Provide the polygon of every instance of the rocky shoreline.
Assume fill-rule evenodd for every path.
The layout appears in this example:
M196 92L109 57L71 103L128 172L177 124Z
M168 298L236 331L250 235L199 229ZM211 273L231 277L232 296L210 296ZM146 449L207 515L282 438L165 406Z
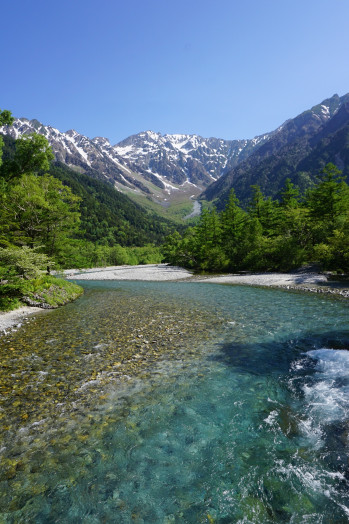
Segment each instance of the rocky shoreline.
M347 288L343 289L337 288L332 289L328 289L321 287L316 288L312 287L294 286L277 286L281 289L309 292L323 294L328 294L333 295L340 296L344 298L349 298L349 289Z
M290 273L231 274L217 275L196 275L184 268L162 264L150 264L135 266L116 266L101 268L94 268L83 270L73 269L64 271L62 276L70 280L124 280L147 281L172 281L227 284L267 287L271 287L293 291L317 293L349 298L349 282L344 284L338 281L329 280L328 275L309 271L301 270ZM12 312L0 313L0 333L19 326L29 315L43 310L38 307L32 307L26 306Z
M329 275L305 269L287 273L267 273L204 275L196 275L192 272L183 268L164 264L152 264L150 265L128 266L119 266L100 268L93 268L85 270L64 270L64 277L68 279L87 280L127 280L150 281L173 281L228 284L269 287L306 292L330 294L349 298L349 280L345 286L340 281L329 280Z
M42 308L29 306L24 306L13 311L5 312L0 312L0 333L6 334L9 330L20 327L25 320L32 314L42 312L43 310Z

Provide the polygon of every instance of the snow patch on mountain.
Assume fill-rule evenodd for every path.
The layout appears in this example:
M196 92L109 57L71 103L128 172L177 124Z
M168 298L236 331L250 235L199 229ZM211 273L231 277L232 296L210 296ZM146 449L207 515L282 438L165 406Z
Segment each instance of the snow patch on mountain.
M166 178L170 182L181 185L187 180L198 187L203 188L220 177L226 170L238 164L240 160L246 158L257 147L269 139L270 133L250 140L228 140L213 138L204 138L198 135L178 134L162 134L151 131L145 131L127 138L114 146L114 150L122 157L128 160L140 169L149 170L155 175Z
M162 134L149 130L129 137L114 146L104 137L88 138L73 129L63 132L51 126L44 126L38 120L15 119L13 126L4 126L0 131L17 139L24 134L37 133L44 135L50 144L57 160L72 168L109 181L121 191L141 193L161 199L166 195L180 191L187 191L189 184L198 193L228 170L235 166L269 138L271 133L249 140L228 140L213 138L204 138L198 135L180 134Z

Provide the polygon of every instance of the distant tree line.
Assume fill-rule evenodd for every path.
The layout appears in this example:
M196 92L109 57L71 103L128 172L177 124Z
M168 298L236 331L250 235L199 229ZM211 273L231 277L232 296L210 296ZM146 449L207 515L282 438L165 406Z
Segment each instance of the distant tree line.
M242 209L233 189L224 211L218 212L214 209L204 209L197 225L189 229L181 236L177 231L168 237L164 246L165 261L200 271L215 272L238 271L264 271L269 270L284 271L294 269L306 263L317 262L325 269L349 272L349 187L335 165L328 163L318 176L318 182L302 197L299 188L287 180L281 194L280 200L267 199L257 185L252 186L253 194L246 210Z

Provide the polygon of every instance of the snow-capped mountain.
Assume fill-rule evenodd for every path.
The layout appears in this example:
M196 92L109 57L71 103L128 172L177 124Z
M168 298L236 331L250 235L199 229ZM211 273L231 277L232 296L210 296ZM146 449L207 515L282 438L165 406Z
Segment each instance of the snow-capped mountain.
M198 195L205 190L204 197L210 199L217 198L218 194L228 191L232 184L232 180L245 177L249 184L250 177L245 176L246 168L254 172L261 162L279 153L282 149L305 136L310 137L319 131L323 125L335 115L341 105L348 100L349 94L342 97L335 95L292 119L288 120L274 131L251 139L237 140L227 140L216 138L204 138L198 135L178 134L162 134L151 131L142 132L131 136L115 145L111 145L108 139L103 137L89 138L73 130L62 132L53 127L44 125L36 120L16 119L12 126L0 128L0 132L11 135L15 139L22 135L35 132L42 134L48 139L57 160L72 168L109 182L117 189L130 195L142 195L161 203L176 199L184 200ZM257 179L254 183L260 183Z
M349 94L340 97L337 94L295 117L286 121L263 145L257 149L246 159L230 170L226 171L218 180L205 189L201 196L207 200L214 200L218 207L223 208L233 187L239 199L246 202L250 198L252 185L259 185L265 194L272 197L277 197L287 178L300 187L304 192L315 179L317 174L328 162L336 163L346 176L348 169L346 153L345 139L339 137L348 124L349 104Z
M55 128L50 126L46 126L35 120L29 120L25 118L16 119L11 127L7 126L0 128L0 132L11 136L16 139L25 134L38 133L44 135L52 147L56 160L65 164L69 167L77 170L81 172L85 172L95 177L105 179L113 184L116 188L130 191L143 192L149 194L151 191L145 186L143 186L138 173L133 173L133 166L130 166L128 161L120 157L114 150L107 139L98 137L93 140L72 130L66 132L62 132Z
M43 135L48 139L57 160L72 168L106 180L111 183L120 191L151 196L157 201L167 200L174 194L178 197L179 193L197 195L212 182L220 177L226 170L231 169L269 139L269 134L249 140L237 140L231 141L214 138L206 139L196 135L163 135L149 131L134 135L113 146L106 137L89 138L73 130L62 132L53 127L44 125L34 119L18 118L11 127L5 126L0 131L15 138L35 132Z
M204 187L216 180L226 171L230 169L249 156L252 151L269 139L270 133L250 140L226 140L214 138L204 138L198 135L176 134L163 134L147 131L131 136L114 146L114 150L122 157L132 162L137 168L153 174L161 180L166 180L176 184L183 184L187 182Z

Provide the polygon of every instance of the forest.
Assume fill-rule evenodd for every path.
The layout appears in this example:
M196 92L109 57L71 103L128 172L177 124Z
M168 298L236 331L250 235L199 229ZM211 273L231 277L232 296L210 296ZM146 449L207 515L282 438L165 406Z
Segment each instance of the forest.
M70 299L70 293L75 296L81 291L62 280L59 285L50 273L65 268L81 268L113 265L158 263L162 261L186 267L198 272L287 271L309 263L318 264L319 268L340 273L349 271L349 187L339 169L334 164L328 163L318 175L317 182L303 194L297 186L288 179L277 200L265 196L258 185L251 186L252 196L248 205L243 208L232 189L226 207L218 212L213 206L204 208L195 227L178 226L146 210L107 184L54 162L54 156L47 140L43 135L33 134L15 140L0 135L0 309L12 309L24 302L37 305L43 302L53 307ZM0 111L0 125L11 124L13 120L10 111Z
M104 183L73 171L62 165L53 162L54 156L46 138L38 134L23 136L15 141L9 137L0 137L0 310L14 309L23 303L53 307L65 302L79 294L81 289L68 282L54 278L50 273L69 267L80 268L109 265L159 263L162 259L161 244L174 227L171 223L148 212L125 196ZM6 110L0 112L0 125L11 125L13 119L11 113Z
M258 185L251 186L252 196L246 208L242 209L233 189L231 190L228 203L220 213L214 208L203 210L198 224L194 227L188 228L182 236L177 231L169 236L163 248L165 260L172 264L176 264L202 272L269 271L284 271L291 270L310 263L318 265L320 269L331 270L340 273L349 271L349 187L339 169L333 163L328 163L317 176L317 182L302 196L299 188L287 179L278 201L265 197Z

